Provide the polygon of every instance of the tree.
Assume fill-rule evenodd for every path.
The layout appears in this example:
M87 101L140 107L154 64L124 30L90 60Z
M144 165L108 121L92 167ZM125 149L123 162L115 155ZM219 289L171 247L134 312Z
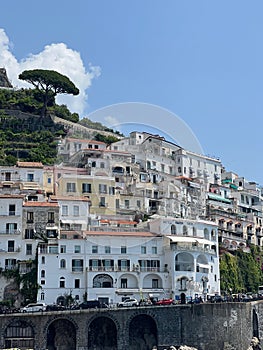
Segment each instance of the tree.
M34 70L25 70L19 75L19 79L26 81L32 84L36 89L40 91L43 97L43 106L41 114L43 116L47 115L46 114L48 102L53 99L53 101L57 94L70 94L77 95L79 94L79 90L69 78L53 70L48 70L36 69Z

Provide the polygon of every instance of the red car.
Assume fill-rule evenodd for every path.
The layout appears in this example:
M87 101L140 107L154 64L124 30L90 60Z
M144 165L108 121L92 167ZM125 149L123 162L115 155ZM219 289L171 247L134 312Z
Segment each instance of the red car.
M155 305L170 305L175 304L175 301L172 299L162 299L157 301L156 301Z

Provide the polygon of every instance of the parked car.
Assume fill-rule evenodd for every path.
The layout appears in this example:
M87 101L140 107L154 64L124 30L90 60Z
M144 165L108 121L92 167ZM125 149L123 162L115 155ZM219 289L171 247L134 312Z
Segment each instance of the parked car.
M79 309L84 309L97 308L101 308L101 303L97 300L87 300L89 301L85 301L79 304Z
M24 313L29 312L36 312L45 311L46 309L46 304L44 303L31 303L26 306L20 309L20 311Z
M55 304L51 304L46 306L46 311L63 311L67 309L64 307L65 306Z
M210 302L215 303L225 302L226 301L225 298L224 298L220 295L213 295L215 296L211 296L210 301Z
M169 298L170 299L165 299L157 300L155 303L155 305L170 305L175 304L175 301L173 299Z
M118 303L117 306L120 307L128 307L139 306L139 303L137 299L133 298L128 298L130 299L127 299L123 301Z

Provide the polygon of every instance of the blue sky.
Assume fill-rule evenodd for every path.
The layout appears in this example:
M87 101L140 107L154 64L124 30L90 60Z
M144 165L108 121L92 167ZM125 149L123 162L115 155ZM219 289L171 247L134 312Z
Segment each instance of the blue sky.
M46 1L40 5L31 0L24 1L5 0L1 1L0 23L0 66L5 66L14 85L19 86L23 83L16 80L17 75L25 69L36 68L55 69L70 77L83 93L78 97L61 97L59 102L68 104L72 112L77 111L81 116L96 115L95 111L111 105L129 102L137 102L159 106L175 114L179 120L189 126L201 145L204 153L220 158L224 166L249 180L263 184L263 166L261 156L263 143L262 139L263 83L263 2L259 0L250 1L172 0L163 1L159 0L104 0ZM176 135L176 127L164 118L159 129ZM146 125L152 122L147 118L141 122ZM126 123L130 121L124 117Z

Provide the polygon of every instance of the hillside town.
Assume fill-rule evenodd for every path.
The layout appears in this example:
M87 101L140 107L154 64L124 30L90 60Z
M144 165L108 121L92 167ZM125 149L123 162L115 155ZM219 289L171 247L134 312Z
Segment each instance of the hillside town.
M103 142L69 137L61 138L58 143L58 163L49 167L39 162L17 161L15 166L0 166L0 220L1 224L0 255L0 271L18 270L20 275L27 274L36 264L39 284L37 300L49 304L65 304L69 298L75 303L96 299L108 305L118 304L128 298L143 300L151 298L172 300L185 302L197 297L205 301L211 296L221 295L219 262L220 250L249 252L249 244L262 247L262 190L259 185L225 169L220 159L194 153L168 141L164 137L146 132L135 131L108 146ZM13 286L4 274L0 277L0 299L4 300L9 297ZM16 304L26 303L15 294Z

